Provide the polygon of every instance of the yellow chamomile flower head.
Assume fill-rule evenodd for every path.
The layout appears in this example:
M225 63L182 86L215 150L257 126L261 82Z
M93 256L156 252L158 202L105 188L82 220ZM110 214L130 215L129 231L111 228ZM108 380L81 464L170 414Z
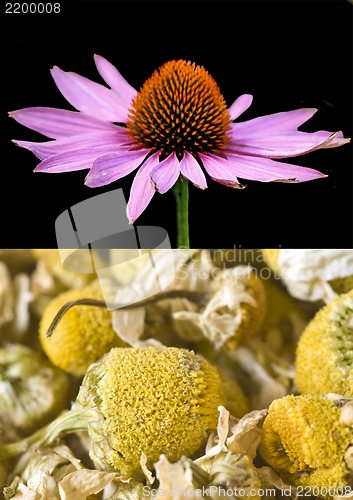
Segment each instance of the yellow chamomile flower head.
M53 366L38 353L23 345L9 344L0 349L0 420L10 420L20 434L26 435L52 420L63 410L68 407L70 395L70 380L67 374Z
M43 313L39 328L39 337L43 350L54 365L71 374L82 377L90 364L96 361L113 347L125 346L113 329L112 324L111 312L107 308L83 305L74 306L63 315L54 332L50 337L46 336L48 329L59 310L66 304L72 301L88 298L103 300L103 296L100 287L98 280L79 290L70 290L59 295L48 304Z
M353 398L353 343L352 336L353 314L353 290L332 300L330 304L321 308L307 325L299 340L296 351L295 368L295 383L299 393L323 395L332 392Z
M218 407L224 405L225 400L221 380L217 371L203 357L185 349L170 347L150 347L141 348L114 348L89 368L84 378L76 401L71 410L62 415L43 430L43 434L39 437L38 433L18 443L0 446L0 460L20 453L32 444L42 445L51 443L61 434L87 429L91 440L90 456L98 469L116 471L127 478L141 473L141 460L144 454L150 469L163 453L169 461L175 462L183 456L191 456L204 444L209 432L217 428L218 414Z
M350 472L344 459L345 452L353 440L353 432L351 428L340 423L340 410L333 401L324 397L305 395L296 396L290 395L273 401L269 407L268 413L263 424L260 450L264 459L281 477L285 481L292 485L307 487L315 496L330 497L330 487L335 488L347 486Z
M207 304L199 311L181 311L173 314L174 319L189 322L198 327L204 338L211 342L216 349L222 349L226 351L234 350L258 332L263 322L265 311L265 293L262 281L257 275L256 271L249 266L238 266L233 268L219 270L209 284L211 297Z
M298 299L314 302L319 300L327 303L340 293L345 293L352 289L353 285L353 249L347 249L263 249L262 252L263 257L268 266L283 282L292 296Z

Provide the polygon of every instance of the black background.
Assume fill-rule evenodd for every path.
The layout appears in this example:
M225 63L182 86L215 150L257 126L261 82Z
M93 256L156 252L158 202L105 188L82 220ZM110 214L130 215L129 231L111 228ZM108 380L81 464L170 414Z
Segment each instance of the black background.
M32 154L11 144L11 139L38 140L43 138L7 117L7 111L34 106L71 108L56 88L48 70L55 65L103 83L94 65L93 53L100 54L112 62L137 90L157 67L171 59L184 58L205 66L218 83L229 106L242 93L254 94L253 104L240 119L250 119L257 116L304 107L316 107L320 110L301 130L342 130L345 136L352 136L352 6L348 1L170 1L93 1L61 2L61 14L4 14L6 2L2 0L1 7L2 100L1 105L0 248L48 248L56 246L54 223L58 215L70 206L97 194L122 187L127 197L134 174L111 185L94 190L84 186L85 171L61 174L33 174L38 161ZM324 150L287 160L291 163L318 169L330 177L301 184L288 184L249 182L245 190L233 190L208 179L209 188L204 192L190 185L190 242L192 247L207 248L225 247L351 248L353 243L352 164L351 144L341 148ZM156 196L135 225L155 225L166 228L175 247L175 207L172 192Z

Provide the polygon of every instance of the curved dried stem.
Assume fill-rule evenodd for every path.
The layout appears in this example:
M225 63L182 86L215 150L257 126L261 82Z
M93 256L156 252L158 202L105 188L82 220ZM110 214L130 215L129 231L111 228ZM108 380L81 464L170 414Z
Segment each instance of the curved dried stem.
M196 303L201 307L204 305L208 298L208 292L201 292L186 290L172 290L170 291L162 292L144 300L127 305L124 305L106 302L105 301L91 298L84 298L68 302L60 308L60 309L53 319L45 336L49 337L53 334L59 323L64 316L72 307L79 306L88 306L101 307L111 309L120 309L124 310L135 309L141 307L145 307L163 300L178 298L183 298Z

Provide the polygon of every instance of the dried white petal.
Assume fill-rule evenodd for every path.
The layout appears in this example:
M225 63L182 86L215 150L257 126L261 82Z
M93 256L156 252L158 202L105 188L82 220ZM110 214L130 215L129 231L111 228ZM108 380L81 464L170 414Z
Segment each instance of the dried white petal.
M43 497L37 492L31 489L22 483L18 485L18 487L14 496L8 497L5 494L5 498L12 498L10 499L12 500L43 500ZM56 499L58 498L57 496Z
M140 340L145 328L145 308L137 308L132 310L116 310L112 312L112 325L114 330L122 341L124 341L132 347L138 348L150 345L158 346L162 345L160 342L154 339Z
M231 429L231 436L226 440L228 450L234 453L238 452L246 454L251 458L255 458L258 446L260 444L261 436L261 430L257 425L263 420L267 414L266 408L261 410L255 410L242 417Z
M61 500L86 500L88 495L99 493L111 482L119 479L119 475L113 472L108 472L86 469L82 469L66 475L66 477L59 482L58 486Z
M351 401L347 403L341 408L340 415L340 424L345 425L352 427L353 427L353 401Z
M202 462L205 458L209 458L214 456L223 451L228 451L226 444L227 439L229 431L229 419L230 415L229 411L222 406L218 407L219 413L217 428L217 436L216 440L217 442L215 445L215 434L211 434L206 447L205 455L199 459ZM194 463L198 463L197 459Z
M180 311L173 314L174 320L188 321L198 327L206 338L211 341L216 348L220 348L231 338L232 338L242 322L242 314L241 305L246 303L256 308L256 302L252 296L246 291L246 281L250 276L252 268L248 266L239 266L234 268L223 270L218 270L213 280L209 282L209 287L212 291L213 295L207 305L200 312L190 311Z
M328 282L334 279L353 275L353 251L350 249L300 249L296 250L288 249L280 249L276 269L291 295L301 300L312 301L322 300L328 303L337 295L333 290Z
M156 494L159 499L164 500L173 500L176 498L183 500L194 500L195 494L195 490L192 481L192 471L190 465L187 461L181 461L171 464L164 455L161 455L160 459L155 465L156 475L159 482L159 487Z
M153 483L155 479L152 474L151 472L146 465L148 460L146 455L143 452L141 455L140 462L141 468L144 475L148 484L153 484Z

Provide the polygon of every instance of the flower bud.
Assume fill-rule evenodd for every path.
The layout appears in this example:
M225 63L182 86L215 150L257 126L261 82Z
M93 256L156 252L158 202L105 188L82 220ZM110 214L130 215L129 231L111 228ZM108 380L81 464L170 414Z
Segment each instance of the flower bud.
M65 373L53 366L39 354L24 346L12 344L0 349L0 419L9 419L22 435L27 435L50 421L68 406L70 394L70 379Z

